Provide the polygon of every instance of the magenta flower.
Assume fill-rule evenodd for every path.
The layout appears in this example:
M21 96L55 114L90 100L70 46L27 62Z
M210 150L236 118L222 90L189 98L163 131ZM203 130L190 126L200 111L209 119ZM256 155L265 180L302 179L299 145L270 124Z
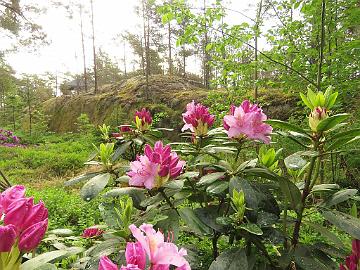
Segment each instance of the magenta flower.
M229 114L224 117L223 124L226 131L229 137L238 139L245 138L261 140L265 143L270 143L270 134L272 131L272 127L263 122L268 118L256 104L252 104L246 99L239 107L231 106Z
M356 270L360 269L358 267L360 260L360 240L356 239L355 238L352 242L352 254L345 258L345 265L341 264L340 265L339 269L342 270Z
M196 104L193 100L192 102L187 104L186 108L186 112L182 114L185 125L183 126L182 131L189 129L197 136L202 136L207 134L209 128L213 125L215 118L215 116L210 114L208 108L200 103Z
M136 265L130 264L129 264L126 266L121 266L120 270L144 270L140 268Z
M154 148L147 144L144 148L144 154L137 158L137 160L130 163L130 167L131 171L127 173L129 177L130 175L129 185L132 186L144 187L148 189L156 188L160 187L168 181L175 178L179 176L185 165L185 161L180 160L176 153L171 151L171 147L169 145L163 146L163 142L159 141L155 143Z
M104 231L98 228L93 228L89 227L91 228L87 228L82 232L84 233L80 236L83 238L95 238L101 236L104 232Z
M22 251L29 252L34 249L39 245L45 234L48 226L48 220L46 217L46 219L35 224L34 224L26 229L20 234L19 241L19 250Z
M112 262L107 256L103 256L100 258L98 270L118 270L118 269L117 265Z
M150 112L144 108L143 108L139 111L137 111L136 110L134 119L137 129L141 131L145 131L148 130L152 122L152 117Z
M146 263L146 255L145 251L142 246L140 242L134 242L136 243L128 242L126 248L125 254L127 265L127 266L131 265L135 265L139 268L141 269L145 269Z
M5 212L11 203L25 196L25 187L21 185L17 185L12 187L11 187L6 190L2 193L0 195L0 217L4 211Z
M33 206L33 198L22 198L15 201L10 205L5 213L4 224L7 225L11 224L15 226L17 230L17 232L21 232L25 229L24 225L25 221L30 213L31 213Z
M176 266L178 270L191 270L189 263L184 258L187 254L186 250L182 249L179 250L175 244L168 242L164 242L164 235L159 231L156 232L151 224L142 224L139 229L133 224L129 226L129 228L135 238L141 245L145 251L149 258L152 267L151 269L161 270L165 270L169 269L169 266L172 265Z
M1 238L0 245L0 253L3 252L7 252L11 251L13 245L14 245L16 238L16 230L15 226L11 225L6 225L8 226L0 226L0 240Z

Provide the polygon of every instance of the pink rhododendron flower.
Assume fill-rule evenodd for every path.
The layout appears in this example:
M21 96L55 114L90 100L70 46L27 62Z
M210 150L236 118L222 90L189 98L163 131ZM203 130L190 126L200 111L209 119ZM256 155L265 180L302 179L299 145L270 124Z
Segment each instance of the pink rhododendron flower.
M2 193L0 193L0 217L4 211L5 212L11 203L25 196L25 187L21 185L17 185L12 187L11 187L6 190Z
M182 114L185 125L183 126L182 131L189 129L197 136L202 136L207 134L209 128L213 125L215 118L215 116L210 114L208 108L200 103L196 104L193 100L192 102L187 104L186 108L186 112Z
M112 262L108 257L104 256L103 256L100 258L98 270L118 270L118 269L117 265Z
M269 136L272 131L272 127L263 122L268 118L256 104L252 104L246 99L239 107L231 106L229 115L225 116L223 121L224 127L229 137L238 139L239 138L246 137L250 139L255 139L260 140L266 143L270 143L270 136Z
M128 265L135 265L139 268L141 269L145 269L146 263L146 255L145 251L142 246L141 243L137 242L136 243L128 242L127 244L125 253L126 261Z
M83 238L92 238L97 237L103 234L104 232L104 231L98 228L87 228L82 232L84 233L80 236Z
M127 173L129 177L130 175L129 185L132 186L144 187L148 189L156 188L160 187L168 181L179 176L185 164L185 161L180 160L176 153L171 151L171 147L169 145L163 146L162 141L155 142L154 148L147 144L144 148L144 155L139 156L136 161L130 162L130 167L131 171Z
M148 130L152 122L152 117L150 112L144 108L143 108L139 111L137 111L136 110L134 119L137 129L141 131L145 131Z
M20 234L19 241L19 250L22 251L29 252L34 249L39 245L45 234L47 229L48 223L48 219L46 219L42 221L32 225L25 230Z
M6 226L0 226L0 253L3 252L9 252L14 244L16 239L16 229L14 225L8 225Z
M360 240L356 239L355 238L352 242L352 254L345 258L345 265L341 264L340 265L339 269L342 270L356 270L360 269L360 266L358 269L358 266L360 262Z
M159 231L154 231L152 224L142 224L139 229L133 224L129 226L129 227L133 235L136 239L142 246L148 256L152 266L152 269L159 270L168 270L171 264L179 268L176 269L187 270L191 270L190 266L184 258L187 254L186 250L182 249L179 250L175 244L164 241L164 235Z

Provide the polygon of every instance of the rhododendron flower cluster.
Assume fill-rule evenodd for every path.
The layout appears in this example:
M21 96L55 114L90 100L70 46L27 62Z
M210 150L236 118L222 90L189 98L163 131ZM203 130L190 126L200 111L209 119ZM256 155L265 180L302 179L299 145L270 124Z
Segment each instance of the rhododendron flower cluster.
M20 138L15 135L14 135L12 131L8 130L0 129L0 146L11 147L21 146L20 143Z
M360 240L354 239L352 242L352 254L347 257L346 256L345 265L340 263L340 270L359 270L360 268Z
M139 111L136 111L135 114L134 119L137 129L141 131L145 131L149 129L152 123L152 118L151 114L147 109L143 108Z
M197 136L203 136L207 134L209 128L213 125L215 118L215 116L210 114L208 108L200 103L195 104L194 100L193 102L187 104L186 108L186 112L182 114L185 125L183 126L182 131L189 129Z
M148 224L142 224L139 229L133 224L129 226L129 227L133 235L137 242L133 243L127 243L125 254L127 266L121 266L120 270L145 270L147 257L149 261L149 269L154 270L169 270L171 265L175 266L177 270L191 270L189 263L184 258L187 254L186 250L182 248L179 250L175 244L170 242L165 242L164 235L159 231L155 231L152 225ZM100 259L99 270L118 270L118 266L105 256Z
M263 113L262 109L255 104L251 104L248 100L244 100L239 107L231 106L229 114L225 116L223 121L223 125L226 131L227 131L228 137L237 139L246 138L260 140L267 144L270 143L270 134L272 131L272 127L264 122L268 117Z
M139 156L136 160L130 163L130 169L132 170L127 173L129 177L130 175L129 185L132 186L144 187L148 189L158 188L160 187L171 179L173 179L180 175L182 171L185 164L185 161L180 160L176 153L171 151L171 147L169 145L163 146L163 142L159 141L155 143L154 148L147 144L144 148L144 155Z
M101 236L104 232L105 231L98 228L89 227L91 228L86 228L83 232L81 236L83 238L95 238Z
M328 117L328 116L326 108L318 107L316 107L311 113L309 117L309 125L312 131L316 132L319 122L323 120Z
M19 252L29 252L33 250L38 246L45 234L48 224L48 211L43 202L40 201L38 204L34 204L34 199L25 197L25 189L23 186L17 185L6 190L0 194L0 215L4 225L0 226L0 252L4 254L0 258L0 260L5 259L9 262L13 262L12 269L18 269L21 260L18 260ZM4 262L0 261L0 265Z

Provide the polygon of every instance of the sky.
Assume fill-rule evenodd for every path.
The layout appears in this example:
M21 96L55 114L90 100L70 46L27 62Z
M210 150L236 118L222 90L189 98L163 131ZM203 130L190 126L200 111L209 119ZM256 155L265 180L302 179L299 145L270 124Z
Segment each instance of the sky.
M49 7L45 13L38 16L35 21L41 25L48 38L51 43L47 46L41 46L34 52L27 52L23 50L7 55L7 61L14 68L18 75L22 73L41 74L48 72L59 75L59 79L65 72L78 73L82 72L83 67L82 58L80 27L80 18L78 13L74 13L73 19L68 18L66 10L60 7ZM94 4L94 18L95 26L96 46L110 55L114 61L118 62L121 68L120 58L123 56L123 47L115 38L120 34L126 31L135 32L139 32L139 26L142 21L136 14L134 7L138 0L93 0ZM255 18L255 5L258 0L225 0L226 5L231 9L240 11L250 17ZM91 31L90 24L91 20L90 13L83 14L83 20L85 36L85 40L86 60L89 66L92 62L92 50ZM238 13L230 11L226 21L232 24L238 24L251 21ZM44 4L44 0L22 0L22 3ZM190 66L190 71L195 72L199 67L199 63L193 62ZM131 48L125 47L126 55L131 58ZM80 0L88 7L90 0ZM192 4L197 5L200 0L195 0ZM69 0L61 0L64 4L69 3ZM6 47L6 42L1 46Z

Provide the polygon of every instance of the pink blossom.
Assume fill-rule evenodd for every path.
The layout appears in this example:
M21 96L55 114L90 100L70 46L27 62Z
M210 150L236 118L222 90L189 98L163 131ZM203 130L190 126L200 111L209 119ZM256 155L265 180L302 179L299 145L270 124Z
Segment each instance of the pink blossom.
M0 245L0 253L3 252L7 252L11 251L13 245L14 245L16 238L16 230L15 226L11 225L6 225L8 226L0 226L0 240L1 238Z
M171 147L169 145L163 146L163 142L159 141L155 143L154 148L147 144L144 148L144 155L139 156L136 161L130 162L130 167L131 171L128 172L128 176L130 176L129 185L142 187L143 186L148 189L156 188L160 187L169 180L175 178L179 176L185 164L185 161L180 160L176 153L171 151Z
M231 106L229 114L225 116L223 121L225 130L226 130L229 137L238 139L239 138L246 137L250 139L255 139L260 140L266 143L270 143L270 136L269 136L272 131L272 127L263 122L268 118L256 104L252 104L246 99L239 107Z
M126 266L121 266L120 270L143 270L146 268L139 268L137 265L129 264Z
M126 248L125 255L128 266L131 265L136 265L137 267L141 269L145 269L146 263L146 255L145 251L142 246L141 243L137 242L133 243L132 242L128 242Z
M148 130L152 122L152 118L151 114L147 109L143 108L139 111L136 111L135 114L134 119L137 129L141 131L145 131Z
M94 238L100 236L104 233L104 231L98 228L93 228L89 227L91 228L87 228L82 232L84 233L80 236L83 238Z
M48 225L48 219L39 222L29 227L20 234L19 241L19 247L20 251L23 251L28 252L36 248L40 243L46 232Z
M6 190L2 193L0 195L0 217L4 211L5 212L11 203L25 196L25 187L21 185L17 185L12 187L11 187Z
M193 100L192 102L187 104L186 108L186 112L182 114L185 125L183 126L182 131L189 129L197 136L202 136L207 134L209 128L213 125L215 118L215 116L210 114L208 108L200 103L196 104Z
M98 270L118 270L118 269L117 265L112 262L107 256L104 256L100 258Z
M135 238L142 246L148 256L153 270L168 270L171 264L179 268L176 269L187 270L191 270L190 266L184 258L187 254L186 250L182 249L179 250L175 244L168 242L164 242L164 235L159 231L154 231L152 224L142 224L139 229L133 224L129 226L132 233Z
M360 240L356 239L355 238L352 242L352 254L345 258L345 265L341 264L339 269L342 270L356 270L359 268L357 267L360 261Z

